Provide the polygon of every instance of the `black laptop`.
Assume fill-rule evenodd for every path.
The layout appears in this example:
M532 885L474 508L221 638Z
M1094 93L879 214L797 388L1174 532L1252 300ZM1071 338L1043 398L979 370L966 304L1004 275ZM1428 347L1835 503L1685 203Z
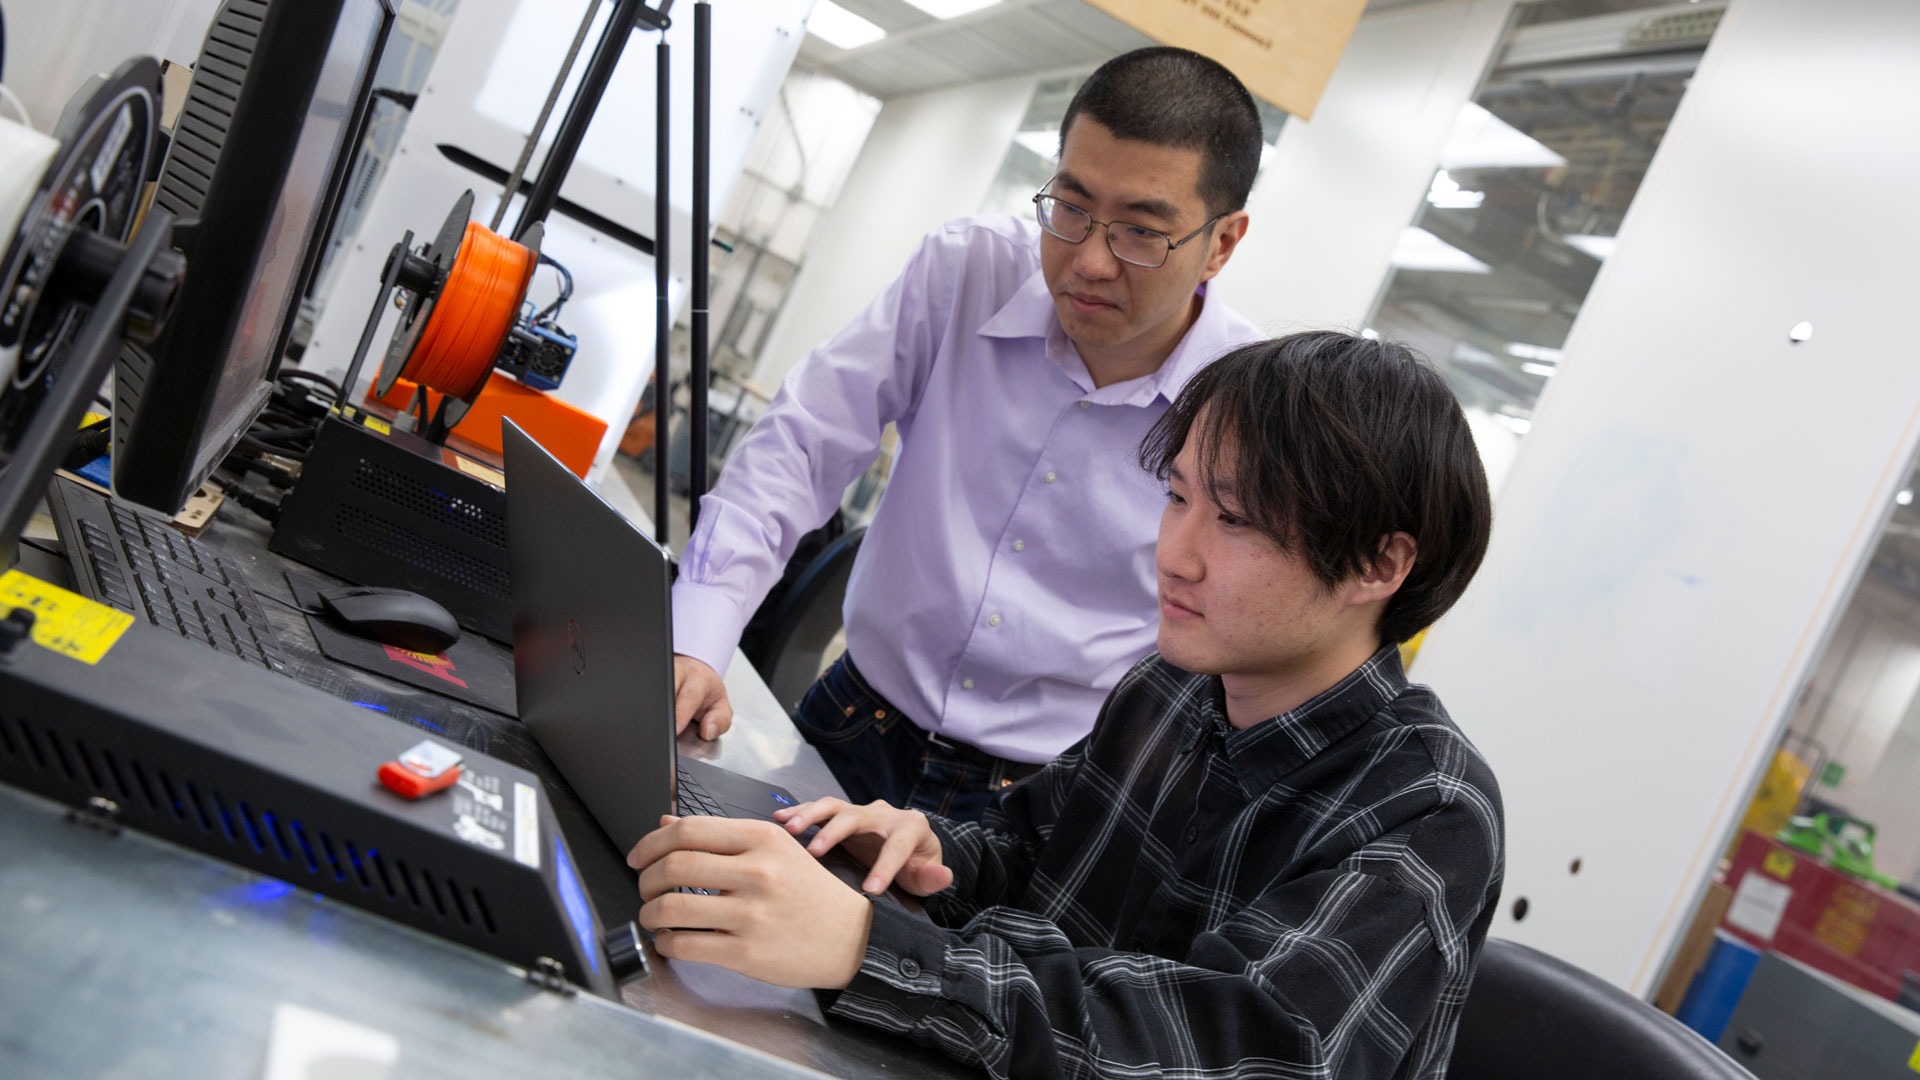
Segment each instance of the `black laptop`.
M677 759L674 714L669 555L510 420L503 421L517 698L520 718L621 851L627 851L667 813L770 819L773 812L798 801L786 790L695 759Z

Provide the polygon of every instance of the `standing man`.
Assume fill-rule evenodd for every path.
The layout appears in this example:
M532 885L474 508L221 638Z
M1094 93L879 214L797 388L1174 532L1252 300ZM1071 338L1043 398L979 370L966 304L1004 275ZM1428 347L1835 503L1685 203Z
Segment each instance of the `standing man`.
M847 485L873 462L885 424L897 424L901 450L853 571L845 604L847 653L806 695L794 720L856 803L875 800L976 821L992 792L1033 772L1087 734L1109 689L1155 644L1154 536L1163 493L1132 451L1197 370L1261 333L1206 291L1247 232L1245 205L1263 147L1258 109L1240 81L1218 63L1185 49L1147 48L1108 61L1079 88L1063 120L1058 173L1034 199L1035 221L988 217L954 220L928 235L897 280L856 319L794 368L774 404L740 444L703 508L673 592L677 722L713 739L731 722L721 675L743 628L803 534L829 518Z

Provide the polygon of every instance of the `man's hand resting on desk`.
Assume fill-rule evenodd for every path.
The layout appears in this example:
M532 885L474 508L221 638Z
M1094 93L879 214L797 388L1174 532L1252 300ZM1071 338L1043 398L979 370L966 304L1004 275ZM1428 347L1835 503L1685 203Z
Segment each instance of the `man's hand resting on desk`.
M662 827L642 838L627 857L628 865L639 870L640 926L653 932L656 951L669 958L719 965L768 983L795 988L843 989L855 977L864 958L871 921L871 903L832 874L779 827L764 821L710 817L661 817ZM680 888L709 889L714 895L675 892Z
M921 811L896 808L881 800L860 807L830 796L777 811L772 815L795 837L814 824L821 827L806 849L817 858L838 844L871 869L861 888L876 895L895 882L904 890L918 896L928 896L952 885L954 873L943 864L941 844Z
M709 664L689 656L676 654L674 660L676 734L685 731L691 721L699 720L698 734L705 739L714 741L731 727L733 712L721 677Z

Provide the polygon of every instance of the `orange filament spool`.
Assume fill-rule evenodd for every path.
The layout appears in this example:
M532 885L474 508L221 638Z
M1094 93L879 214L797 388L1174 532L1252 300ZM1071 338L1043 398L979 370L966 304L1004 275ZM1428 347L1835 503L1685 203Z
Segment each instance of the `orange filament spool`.
M538 260L531 250L475 222L468 222L458 253L416 345L399 376L457 399L471 401L483 388L522 304Z

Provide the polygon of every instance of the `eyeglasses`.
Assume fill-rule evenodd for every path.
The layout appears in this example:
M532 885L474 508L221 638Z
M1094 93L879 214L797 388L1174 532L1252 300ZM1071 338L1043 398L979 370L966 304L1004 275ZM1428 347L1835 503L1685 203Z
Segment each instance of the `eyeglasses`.
M1038 223L1048 233L1071 244L1079 244L1088 238L1096 225L1105 226L1110 252L1121 261L1146 268L1157 268L1165 264L1171 252L1186 244L1226 215L1215 215L1191 233L1176 241L1163 232L1123 222L1101 222L1093 219L1088 211L1049 194L1041 193L1033 197Z

